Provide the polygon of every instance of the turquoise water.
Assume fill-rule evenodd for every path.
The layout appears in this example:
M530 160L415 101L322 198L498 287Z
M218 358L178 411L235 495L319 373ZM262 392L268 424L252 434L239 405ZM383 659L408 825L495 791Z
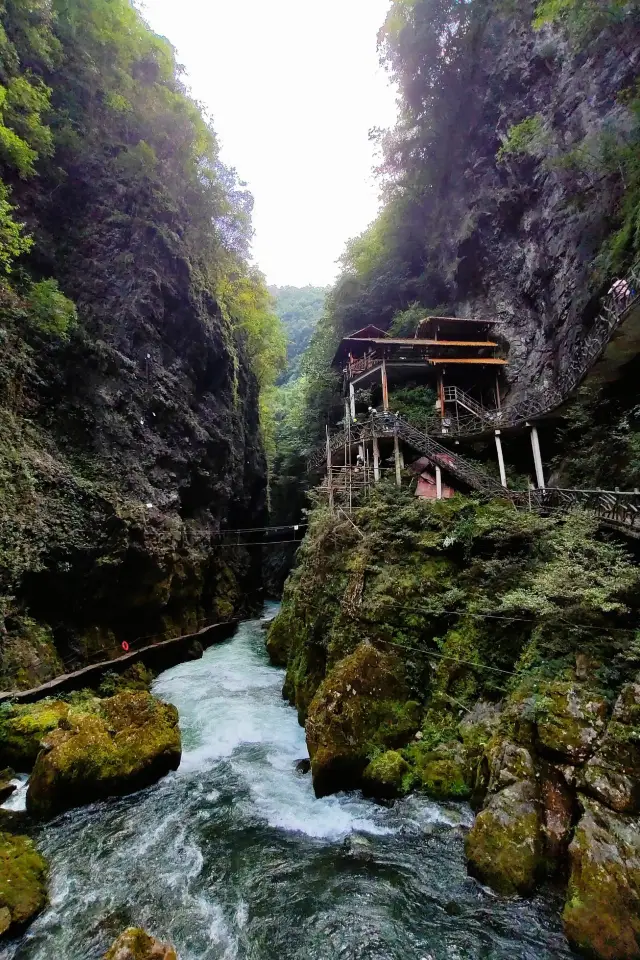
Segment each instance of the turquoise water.
M260 621L243 623L232 640L208 650L203 659L175 667L157 678L154 693L179 707L184 750L180 770L139 794L71 812L43 828L37 839L52 865L51 905L22 938L0 948L0 960L98 960L124 927L137 924L174 943L182 960L288 960L352 960L560 960L571 956L560 930L556 904L542 899L531 902L499 898L466 876L463 853L464 832L473 819L465 805L441 805L412 797L390 809L351 795L315 800L310 779L295 772L295 761L307 755L304 737L293 710L281 700L282 672L268 664Z

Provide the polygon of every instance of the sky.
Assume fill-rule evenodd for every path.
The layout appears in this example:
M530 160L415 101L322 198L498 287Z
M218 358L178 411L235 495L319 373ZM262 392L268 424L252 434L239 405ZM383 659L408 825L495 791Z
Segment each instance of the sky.
M363 231L378 212L378 189L372 173L375 147L367 138L370 128L392 126L395 116L395 93L378 61L376 37L391 0L142 0L139 7L152 28L172 42L192 93L210 114L221 144L223 161L236 169L255 197L253 257L271 285L329 285L339 272L336 262L347 240Z

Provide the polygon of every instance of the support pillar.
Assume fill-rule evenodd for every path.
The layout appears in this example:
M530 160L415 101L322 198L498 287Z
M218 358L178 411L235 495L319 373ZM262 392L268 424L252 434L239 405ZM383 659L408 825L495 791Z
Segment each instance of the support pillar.
M349 388L349 393L350 409L351 418L354 422L356 418L355 392L354 384L350 381Z
M374 480L376 484L380 481L380 455L378 438L374 433L373 438L373 458Z
M387 378L386 363L383 359L381 370L382 386L382 390L383 408L384 412L388 412L389 408L388 381Z
M396 483L400 488L402 481L402 474L400 445L397 431L394 434L394 457L395 463Z
M530 426L532 448L535 468L536 478L538 489L542 490L546 489L539 441L538 431L535 425Z
M329 508L332 515L334 511L333 477L332 474L332 461L329 428L327 425L326 430L326 449L327 471L327 477L329 501Z
M442 473L440 467L436 466L435 470L436 484L436 496L437 500L442 500Z
M507 481L501 439L501 435L498 429L495 433L495 440L497 452L500 474L501 483L504 488L507 488Z
M351 411L350 404L349 400L345 399L345 427L349 424L351 420Z

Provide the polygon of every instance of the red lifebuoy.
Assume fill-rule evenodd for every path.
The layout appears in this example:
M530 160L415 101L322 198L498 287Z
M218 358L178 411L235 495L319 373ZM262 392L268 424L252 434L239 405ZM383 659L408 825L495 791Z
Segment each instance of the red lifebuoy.
M126 652L130 651L129 650L129 645L127 641L123 641L121 645L122 649Z

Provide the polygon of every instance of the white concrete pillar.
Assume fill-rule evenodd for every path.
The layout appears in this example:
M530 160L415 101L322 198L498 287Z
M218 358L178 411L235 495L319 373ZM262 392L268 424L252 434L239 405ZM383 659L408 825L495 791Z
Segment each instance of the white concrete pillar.
M536 478L538 488L542 490L546 489L539 440L538 432L535 425L531 425L530 428L532 448L535 468Z
M345 399L345 427L351 420L351 410L349 400Z
M353 383L349 384L350 410L352 420L356 420L355 392L355 389Z
M397 486L401 486L402 481L401 470L402 470L401 463L401 457L399 439L397 433L394 433L394 456L395 462L396 482Z
M374 433L373 438L373 457L374 479L375 482L378 483L380 479L380 459L379 444L377 436Z
M437 500L442 500L442 475L440 467L436 466L435 470L436 484L436 494Z
M501 483L503 487L507 488L507 479L502 448L500 431L495 431L495 440L497 452L500 474Z

